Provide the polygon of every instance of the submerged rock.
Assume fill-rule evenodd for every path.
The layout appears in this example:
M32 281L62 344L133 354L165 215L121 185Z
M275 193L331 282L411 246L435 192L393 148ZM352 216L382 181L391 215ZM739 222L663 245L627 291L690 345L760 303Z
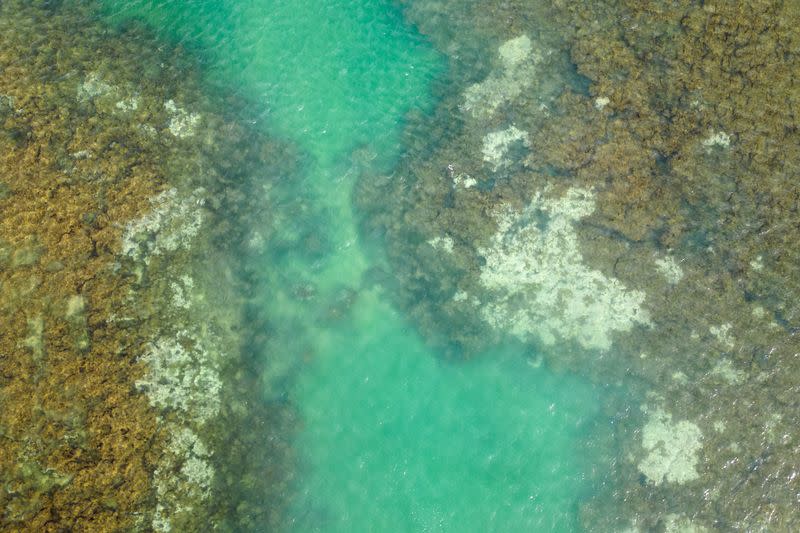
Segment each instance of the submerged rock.
M510 103L533 85L537 72L537 66L542 60L541 52L534 49L530 38L524 34L502 44L498 50L499 68L483 81L468 87L464 94L462 110L477 119L490 119L501 106Z
M11 1L0 4L0 287L0 503L0 531L183 531L252 529L277 523L287 450L283 438L291 422L288 405L266 407L258 401L260 390L253 377L239 372L247 339L241 332L246 300L237 257L245 231L237 218L264 210L265 198L248 193L255 167L259 184L288 168L272 159L282 148L220 113L202 92L195 60L160 42L134 23L119 31L98 22L94 11L84 4ZM267 462L265 454L271 455L271 470L241 487L238 480Z
M179 195L177 189L171 188L149 199L152 208L141 217L127 223L122 238L122 253L135 260L142 260L148 265L152 256L175 251L179 248L190 246L192 240L200 231L203 221L204 189L198 188L189 195Z
M656 485L666 482L679 484L698 479L699 475L697 471L698 453L702 445L702 433L696 424L684 420L673 422L671 414L665 412L660 408L646 409L648 416L648 420L642 430L642 448L648 454L638 463L637 468L646 476L648 480Z
M397 299L429 339L470 356L512 336L543 352L546 362L607 384L630 378L633 391L658 395L645 417L628 416L625 406L609 406L624 422L615 426L620 449L611 478L619 490L599 494L582 507L583 525L590 531L709 531L713 529L791 531L800 528L796 506L798 450L794 429L800 422L792 399L800 382L796 330L800 321L798 205L800 188L794 178L800 165L797 116L785 111L797 107L797 57L783 52L798 43L798 12L784 2L653 4L625 1L543 3L515 0L487 2L468 10L445 3L410 2L409 15L451 59L454 80L437 114L411 126L416 134L430 130L435 146L410 145L403 163L386 182L362 186L360 202L371 234L385 235L398 284ZM441 245L446 235L455 244L448 254ZM557 206L567 202L578 210L572 215ZM391 209L373 207L389 198ZM518 164L506 156L524 153Z
M574 224L594 211L594 195L590 190L570 188L560 198L538 194L524 210L519 212L508 206L499 206L495 216L498 228L488 247L477 249L486 260L480 271L480 282L489 292L483 299L481 314L491 326L503 329L525 341L536 335L545 345L553 345L558 340L573 340L585 348L606 350L611 347L611 333L629 331L634 325L651 325L643 305L645 293L626 289L620 282L584 265Z

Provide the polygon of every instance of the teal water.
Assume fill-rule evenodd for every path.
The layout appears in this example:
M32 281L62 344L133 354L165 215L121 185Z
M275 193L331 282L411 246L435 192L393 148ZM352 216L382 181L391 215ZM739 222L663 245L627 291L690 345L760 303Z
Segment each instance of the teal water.
M418 337L382 289L362 283L365 272L381 258L360 244L350 195L361 170L388 170L401 152L400 138L406 112L432 109L431 82L443 73L445 61L408 25L392 2L380 0L105 1L110 19L142 18L165 37L191 47L206 63L209 84L231 88L251 101L258 116L247 117L264 125L268 133L290 141L303 151L302 174L265 193L265 202L274 212L272 228L252 228L268 236L268 250L254 259L268 278L262 301L271 323L264 396L284 395L298 409L301 426L295 440L297 459L293 499L285 524L288 531L576 531L578 504L592 489L588 468L593 460L585 445L593 418L598 416L599 392L584 381L530 365L523 347L501 348L469 362L446 363Z

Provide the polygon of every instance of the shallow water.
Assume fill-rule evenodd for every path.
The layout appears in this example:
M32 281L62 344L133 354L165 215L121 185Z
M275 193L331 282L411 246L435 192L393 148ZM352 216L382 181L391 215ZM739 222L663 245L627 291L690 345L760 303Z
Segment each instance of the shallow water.
M382 259L360 243L350 194L361 171L388 171L403 149L399 141L407 112L432 108L431 83L444 73L444 60L405 21L391 2L377 0L160 2L107 0L108 16L117 21L140 17L167 38L184 43L206 61L209 85L229 87L248 99L258 114L248 118L300 148L302 175L286 177L285 183L265 189L265 200L274 211L272 228L251 228L267 238L266 250L254 258L269 280L260 297L270 319L270 340L266 352L265 399L284 397L299 411L300 426L294 444L298 458L286 529L300 531L573 531L578 529L578 502L592 491L591 464L604 452L585 447L599 410L601 392L584 381L529 364L536 357L519 347L505 347L466 362L446 362L420 339L412 327L393 307L386 289L363 283L364 273Z

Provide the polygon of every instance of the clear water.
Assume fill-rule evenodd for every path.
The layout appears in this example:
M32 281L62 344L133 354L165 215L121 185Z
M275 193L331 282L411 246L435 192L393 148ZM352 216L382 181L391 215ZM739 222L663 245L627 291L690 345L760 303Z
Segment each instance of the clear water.
M252 101L268 131L299 146L304 155L302 175L272 190L267 200L274 213L274 228L261 228L269 237L270 250L257 258L269 280L262 299L272 325L265 396L284 394L299 412L301 423L295 442L298 459L295 491L285 529L300 531L576 531L578 502L593 489L587 472L593 460L585 445L592 419L598 415L599 392L584 381L531 366L522 348L500 348L475 360L445 364L391 305L391 295L361 282L364 272L381 259L360 244L350 195L360 170L388 170L401 151L400 134L407 111L431 109L430 84L444 69L444 61L412 28L406 26L398 9L389 0L195 0L191 1L105 0L109 16L117 21L140 17L167 38L184 43L205 60L209 84L228 86Z

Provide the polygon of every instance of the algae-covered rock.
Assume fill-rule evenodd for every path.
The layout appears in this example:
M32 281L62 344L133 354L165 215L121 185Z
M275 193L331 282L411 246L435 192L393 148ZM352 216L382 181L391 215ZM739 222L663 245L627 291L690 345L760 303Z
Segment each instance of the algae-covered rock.
M10 267L15 268L29 267L34 265L44 253L42 246L38 242L36 235L25 237L11 255Z
M264 446L274 432L286 433L292 424L286 405L268 409L258 401L257 380L239 373L246 339L240 322L245 314L245 285L235 258L245 230L238 224L254 207L263 212L265 198L249 193L256 167L261 185L270 175L262 169L287 170L273 160L283 148L214 110L237 108L234 97L216 106L201 88L197 59L155 38L136 23L117 29L98 22L91 3L11 2L0 4L0 367L0 531L199 531L278 523L287 453L281 436ZM237 483L256 461L267 465L263 453L271 453L271 469L244 488ZM236 514L239 505L249 504L246 515Z
M612 483L618 490L599 493L582 507L583 525L590 531L690 531L735 530L791 531L800 528L796 506L797 478L790 470L800 459L792 425L800 423L792 398L800 382L795 331L800 320L798 212L800 158L797 117L786 110L797 108L797 57L787 51L797 44L800 13L793 4L768 0L746 3L601 1L544 3L516 0L456 4L407 1L409 17L451 58L452 78L439 110L411 125L407 155L392 177L361 184L356 200L366 216L365 234L385 236L398 300L431 341L467 357L511 335L525 341L553 367L572 370L604 384L630 378L633 394L651 394L645 416L623 416L615 431L619 449ZM591 209L569 218L552 208L569 191L591 191ZM413 143L419 136L438 139L431 147Z

